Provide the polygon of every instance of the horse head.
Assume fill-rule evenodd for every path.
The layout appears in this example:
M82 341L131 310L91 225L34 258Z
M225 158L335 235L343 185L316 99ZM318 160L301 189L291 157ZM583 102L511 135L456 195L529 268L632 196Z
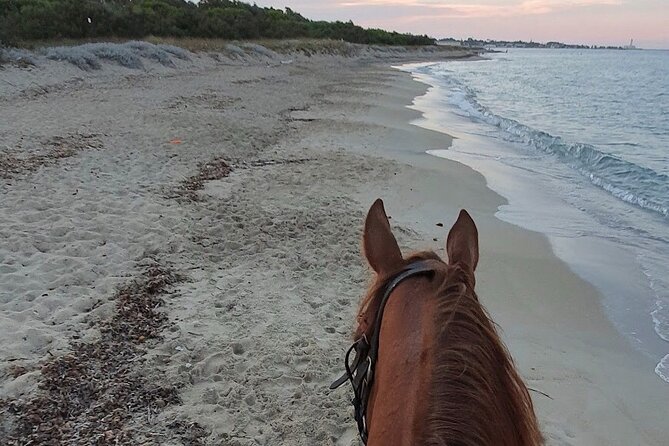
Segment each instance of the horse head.
M404 257L394 236L382 200L376 200L369 210L364 224L363 253L376 276L360 306L355 333L356 340L347 355L346 372L332 387L340 385L348 379L353 384L355 415L363 441L369 445L461 445L532 446L543 443L530 396L492 322L476 295L474 274L479 260L478 231L472 218L465 210L461 210L446 239L447 262L433 252L423 251Z

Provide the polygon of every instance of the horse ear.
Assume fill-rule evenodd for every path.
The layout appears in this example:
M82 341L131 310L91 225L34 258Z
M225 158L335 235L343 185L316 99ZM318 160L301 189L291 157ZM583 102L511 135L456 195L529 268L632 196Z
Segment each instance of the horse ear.
M363 239L363 248L364 254L371 267L379 274L387 274L395 271L401 267L403 261L401 252L397 242L391 230L390 224L381 199L377 199L370 208L365 221Z
M463 263L471 267L473 272L477 265L479 256L478 241L478 232L475 223L465 209L461 210L457 220L449 232L447 240L446 248L449 260L449 264Z

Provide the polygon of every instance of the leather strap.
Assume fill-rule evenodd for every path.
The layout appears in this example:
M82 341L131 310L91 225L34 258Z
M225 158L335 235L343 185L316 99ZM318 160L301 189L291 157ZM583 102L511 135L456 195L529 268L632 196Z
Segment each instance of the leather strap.
M366 414L370 392L374 376L374 371L378 356L380 329L386 304L392 292L401 282L410 277L430 273L434 271L425 261L417 261L408 265L388 282L384 289L384 293L377 312L372 330L371 344L365 335L354 342L345 355L345 366L346 370L343 375L330 385L330 389L336 389L342 385L349 380L354 390L354 397L352 401L354 408L354 413L361 439L366 445L368 434ZM352 351L356 351L352 362L349 361Z

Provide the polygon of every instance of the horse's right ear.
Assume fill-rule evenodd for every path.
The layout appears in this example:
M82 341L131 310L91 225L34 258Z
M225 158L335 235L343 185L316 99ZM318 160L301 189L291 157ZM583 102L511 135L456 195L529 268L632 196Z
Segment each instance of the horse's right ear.
M382 275L391 273L399 269L402 265L403 261L401 252L397 242L391 230L390 224L381 199L377 199L371 207L367 215L365 222L363 238L363 251L366 258L370 265L377 273Z
M468 265L473 272L476 268L479 256L478 239L478 232L475 223L465 209L461 210L457 220L449 232L447 240L447 252L450 266L459 263Z

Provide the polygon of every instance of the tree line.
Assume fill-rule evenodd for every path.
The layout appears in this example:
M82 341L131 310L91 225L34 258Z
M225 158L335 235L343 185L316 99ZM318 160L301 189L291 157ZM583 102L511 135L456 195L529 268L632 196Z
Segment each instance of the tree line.
M422 45L433 44L435 40L425 35L420 36L374 29L365 29L350 22L330 22L309 20L289 8L284 10L264 7L231 0L201 0L198 4L183 0L0 0L0 43L11 45L21 41L45 39L71 38L75 39L115 37L126 38L141 38L150 35L168 37L193 37L235 39L323 38L341 40L354 43L400 45Z

